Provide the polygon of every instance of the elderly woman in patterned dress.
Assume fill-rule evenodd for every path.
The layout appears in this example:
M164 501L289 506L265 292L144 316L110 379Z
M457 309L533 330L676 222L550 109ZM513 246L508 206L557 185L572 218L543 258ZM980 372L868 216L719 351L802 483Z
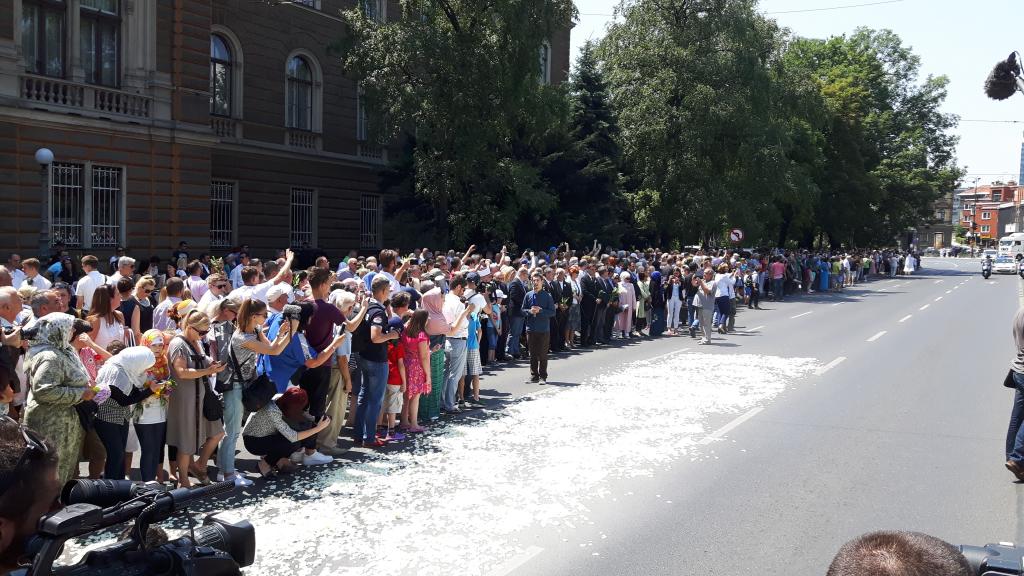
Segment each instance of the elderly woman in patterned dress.
M29 347L25 364L25 372L30 383L30 388L25 416L25 424L54 443L57 448L59 479L62 485L75 477L85 434L74 405L92 399L96 395L90 385L89 374L71 343L76 319L70 315L56 312L44 316L35 323L35 332L29 340Z

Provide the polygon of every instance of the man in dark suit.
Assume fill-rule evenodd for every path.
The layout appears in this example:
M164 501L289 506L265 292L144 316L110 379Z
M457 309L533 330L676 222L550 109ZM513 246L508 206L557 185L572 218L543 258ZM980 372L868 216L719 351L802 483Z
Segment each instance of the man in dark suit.
M597 309L600 290L596 278L596 267L592 261L588 261L582 264L579 278L582 292L580 305L581 319L581 345L586 346L594 346L596 333L593 326Z
M509 318L508 343L506 353L512 359L521 359L522 355L520 342L525 322L525 316L522 310L523 301L527 293L526 282L528 275L527 269L523 267L518 270L517 276L508 283L508 303L507 307Z
M558 350L563 351L567 350L566 334L569 318L569 311L572 305L573 297L572 285L567 281L565 268L558 268L555 273L555 283L559 292L559 299L555 301L557 310L556 317L557 331L553 337L558 341Z
M605 336L604 328L606 321L608 302L612 292L606 280L608 272L606 267L602 265L597 268L596 284L598 289L597 303L593 328L593 337L595 342L603 344L607 344L608 340Z
M558 317L561 311L559 305L562 296L559 283L555 279L555 269L550 267L545 269L544 276L546 289L552 297L556 307L556 314L550 318L550 331L549 348L552 353L561 351L562 347L560 345L558 337Z
M602 327L602 336L603 342L607 344L611 342L612 338L612 331L616 316L620 310L618 308L606 310L604 319L604 323ZM613 279L614 269L607 269L602 276L602 280L606 292L609 296L609 302L616 287L615 279Z

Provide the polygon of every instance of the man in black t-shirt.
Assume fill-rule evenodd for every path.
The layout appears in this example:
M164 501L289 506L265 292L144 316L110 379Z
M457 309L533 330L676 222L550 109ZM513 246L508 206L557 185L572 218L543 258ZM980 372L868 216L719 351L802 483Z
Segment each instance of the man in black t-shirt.
M368 303L368 309L363 322L358 329L353 340L353 352L359 352L359 364L362 381L357 403L355 435L357 440L361 442L363 447L376 448L383 446L384 442L376 437L376 426L386 391L388 377L387 342L399 338L399 331L388 332L388 313L383 304L387 301L390 290L390 280L382 276L376 276L371 285L373 296Z

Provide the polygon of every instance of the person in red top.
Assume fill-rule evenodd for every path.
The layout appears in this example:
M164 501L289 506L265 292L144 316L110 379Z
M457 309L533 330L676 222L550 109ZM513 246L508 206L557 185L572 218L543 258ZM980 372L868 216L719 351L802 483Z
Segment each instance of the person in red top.
M778 256L769 268L772 285L772 299L775 301L783 301L783 295L785 272L786 267L781 256Z
M407 379L404 360L405 356L405 348L400 341L394 340L387 343L388 377L384 406L386 417L387 432L383 440L388 441L392 440L399 441L405 438L404 434L395 431L396 421L397 416L402 412L403 400L407 384ZM401 318L395 317L389 321L389 331L396 331L401 333L403 326Z

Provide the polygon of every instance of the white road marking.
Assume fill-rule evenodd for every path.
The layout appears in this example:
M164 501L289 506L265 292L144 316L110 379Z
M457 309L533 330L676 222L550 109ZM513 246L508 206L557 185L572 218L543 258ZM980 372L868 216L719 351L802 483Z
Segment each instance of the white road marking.
M942 282L945 280L939 279L937 280L935 280L934 283L937 284Z
M939 296L934 299L934 302L937 302L943 299L943 296Z
M887 288L882 288L877 291L879 292L883 292L887 290Z
M948 290L944 293L949 294L953 291L952 290Z
M920 311L922 311L926 309L930 306L930 304L926 304L919 308Z
M699 444L706 445L711 443L719 439L763 410L763 407L756 407L736 418L717 430L713 432L708 436L700 441Z
M673 351L653 357L648 359L648 361L652 361L667 357L672 355L677 354L683 353L689 350L689 348L684 348L677 350Z
M911 318L913 316L908 314L909 315L907 315L899 320L899 323L902 323Z
M766 326L762 325L760 326L759 326L746 330L746 332L750 333L755 332L764 328Z
M791 319L794 319L811 314L814 312L812 311L807 311L807 312L796 315L791 317Z
M815 374L820 376L821 375L833 368L842 362L847 358L843 356L840 356L835 359L818 370L817 370Z
M883 330L874 335L866 340L866 342L872 342L878 339L887 333L887 331Z
M488 572L487 576L505 576L513 572L533 558L544 551L544 549L536 546L530 546L521 553L511 558L494 569Z

